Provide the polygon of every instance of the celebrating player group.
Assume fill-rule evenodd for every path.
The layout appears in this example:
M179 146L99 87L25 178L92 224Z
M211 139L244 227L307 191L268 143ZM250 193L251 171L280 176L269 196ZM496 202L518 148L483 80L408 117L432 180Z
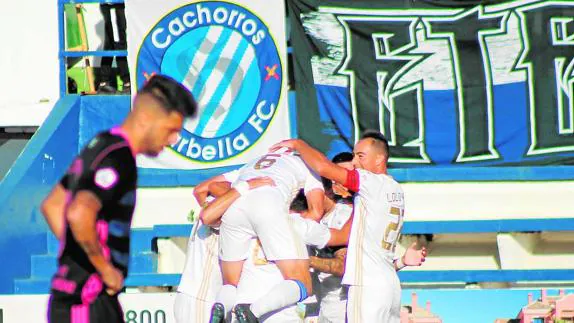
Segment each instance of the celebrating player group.
M402 229L405 204L402 188L387 172L389 149L386 139L379 132L366 132L356 144L353 152L341 153L330 160L301 140L285 140L271 147L268 153L248 163L238 170L211 178L195 187L194 194L202 208L189 239L185 265L175 302L175 316L178 323L237 322L301 322L307 317L318 317L319 322L399 322L401 288L396 272L406 266L419 266L425 259L427 250L411 245L402 257L395 257L394 251ZM197 105L192 94L180 83L163 74L151 77L135 97L132 111L121 125L95 136L74 161L63 178L52 190L42 204L42 211L49 226L60 242L58 268L52 280L48 317L49 322L124 322L123 314L117 295L123 288L129 262L130 226L136 200L135 195L137 179L136 155L157 156L163 148L176 142L184 120L196 117Z
M411 245L400 258L393 254L402 229L405 206L404 195L400 185L386 172L389 153L387 140L378 132L365 132L355 146L353 152L341 153L330 160L300 139L285 140L271 147L268 153L248 163L238 170L211 178L197 186L194 193L202 208L189 241L186 262L175 303L175 316L178 323L229 322L303 322L306 316L318 316L318 322L399 322L401 286L396 271L408 266L420 266L426 257L426 249Z

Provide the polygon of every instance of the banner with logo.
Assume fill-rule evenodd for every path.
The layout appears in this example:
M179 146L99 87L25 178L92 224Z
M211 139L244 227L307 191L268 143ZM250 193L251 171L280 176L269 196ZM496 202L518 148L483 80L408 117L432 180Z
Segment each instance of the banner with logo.
M493 1L491 5L458 6L456 1L431 1L389 0L385 1L289 0L288 6L291 23L291 41L293 48L299 136L331 156L342 151L349 151L365 129L380 130L391 143L391 162L394 167L409 167L571 165L574 161L574 1Z
M128 28L128 58L134 84L140 89L150 74L157 73L166 74L181 82L192 92L199 103L200 109L197 118L186 121L178 142L155 158L138 158L138 166L150 168L194 169L242 164L266 152L270 145L291 135L287 101L285 18L284 2L280 0L244 0L231 2L217 1L165 0L126 0L126 13Z

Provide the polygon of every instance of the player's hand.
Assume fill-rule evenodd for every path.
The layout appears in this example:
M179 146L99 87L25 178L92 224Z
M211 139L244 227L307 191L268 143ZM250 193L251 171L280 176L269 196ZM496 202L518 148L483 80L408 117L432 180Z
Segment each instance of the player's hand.
M249 185L249 190L254 189L263 186L275 186L275 182L269 177L258 177L248 180L247 182Z
M420 249L417 249L417 242L414 242L406 251L403 257L403 263L408 266L421 266L422 264L426 259L427 254L427 250L424 246Z
M269 151L272 152L274 152L282 148L287 148L291 150L296 150L296 147L298 143L298 139L287 139L289 140L284 140L277 143L270 147Z
M111 265L105 270L101 274L101 276L106 288L106 292L110 295L114 295L120 292L123 287L124 281L123 275L118 269Z
M352 196L348 189L341 184L333 181L332 184L332 189L335 194L345 198Z

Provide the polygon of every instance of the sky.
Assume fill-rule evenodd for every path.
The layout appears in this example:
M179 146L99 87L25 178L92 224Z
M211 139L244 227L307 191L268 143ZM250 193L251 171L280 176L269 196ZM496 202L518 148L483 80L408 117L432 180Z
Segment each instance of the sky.
M516 318L521 308L528 302L528 293L532 292L535 300L541 297L541 293L540 289L495 289L474 290L403 290L402 297L402 305L411 305L411 292L416 291L418 296L418 305L424 307L429 299L431 302L431 311L441 317L444 323L492 323L498 318ZM558 289L548 289L547 295L558 295ZM566 293L574 293L573 289L566 289Z

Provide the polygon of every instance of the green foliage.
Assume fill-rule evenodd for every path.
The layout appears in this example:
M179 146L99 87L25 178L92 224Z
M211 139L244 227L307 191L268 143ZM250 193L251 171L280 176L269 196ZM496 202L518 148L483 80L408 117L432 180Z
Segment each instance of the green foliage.
M187 219L190 223L194 223L196 221L197 217L196 213L194 209L191 209L188 214Z

